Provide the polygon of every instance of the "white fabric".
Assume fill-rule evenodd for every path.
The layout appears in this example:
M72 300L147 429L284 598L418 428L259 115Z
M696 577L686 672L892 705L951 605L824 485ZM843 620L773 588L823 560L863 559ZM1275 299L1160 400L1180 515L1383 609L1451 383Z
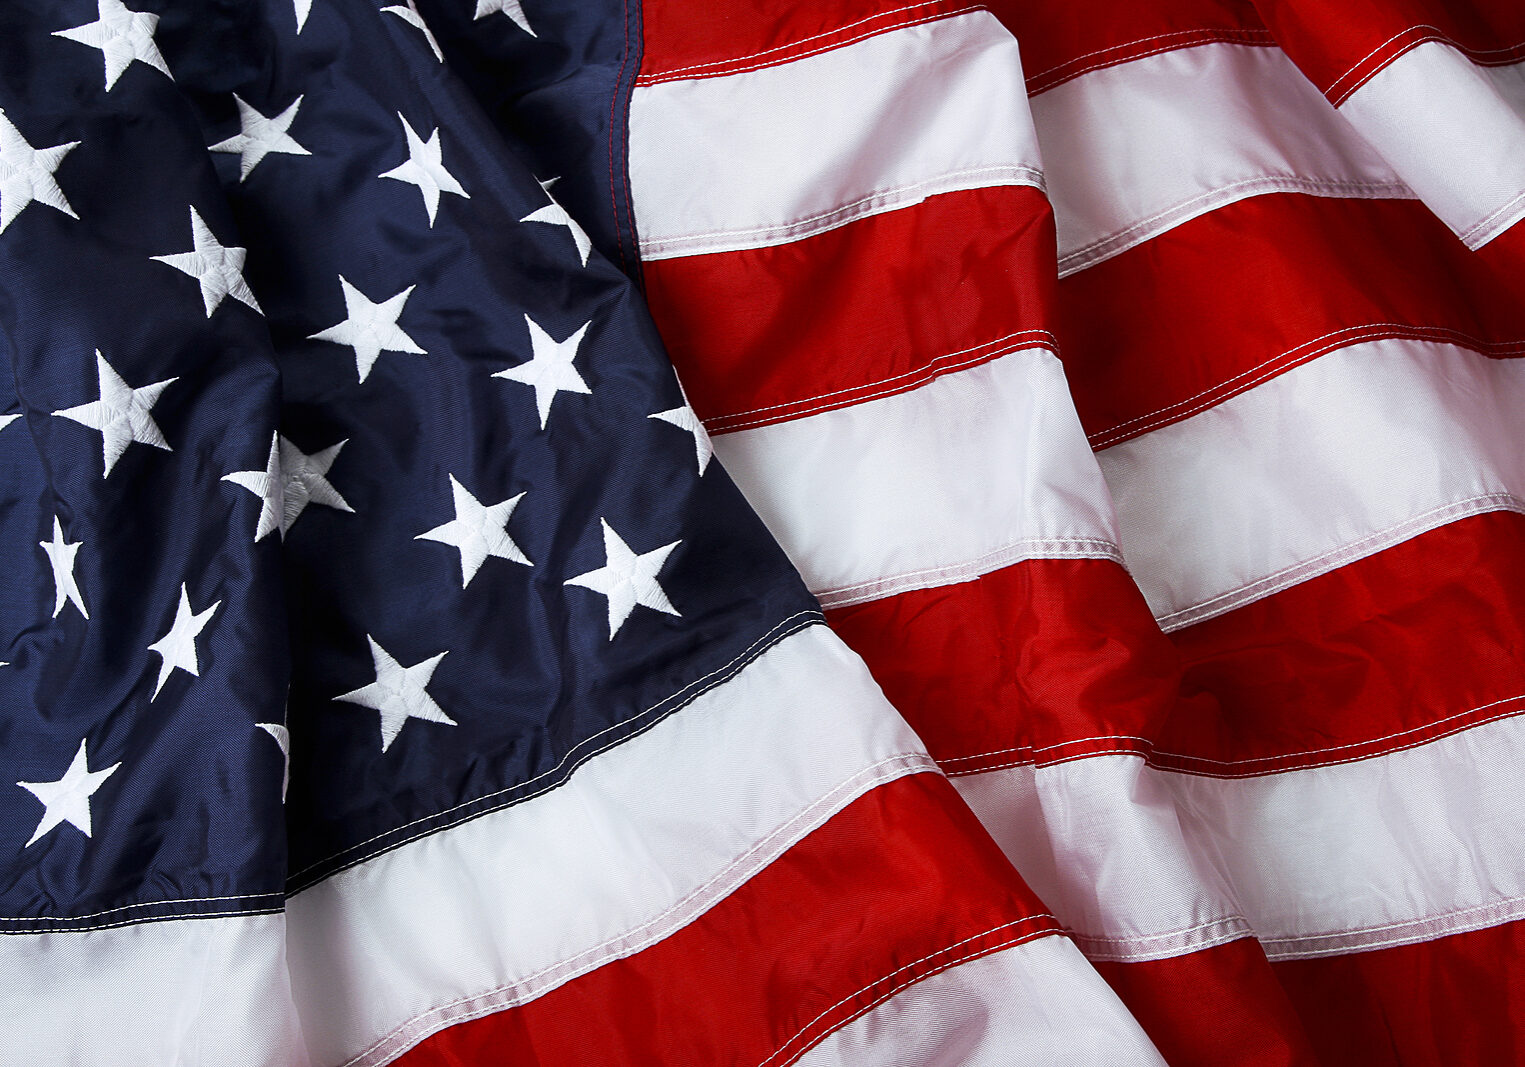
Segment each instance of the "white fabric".
M1106 449L1097 455L1115 500L1125 560L1164 629L1175 629L1227 611L1467 515L1499 510L1525 511L1525 458L1515 436L1525 421L1525 361L1487 358L1465 348L1408 339L1386 339L1343 348L1295 368L1189 418ZM1248 532L1274 527L1275 536L1248 536Z
M1356 90L1340 105L1340 111L1387 160L1418 195L1471 248L1479 248L1525 216L1525 64L1480 67L1448 44L1428 41L1399 56Z
M934 768L917 738L887 705L858 659L824 626L814 625L783 640L728 681L642 734L588 760L566 784L534 799L411 842L331 877L289 900L292 975L311 1054L321 1064L379 1065L453 1022L524 1002L616 958L638 951L696 918L855 798L882 782Z
M716 436L715 451L825 606L842 605L964 580L1031 557L1118 557L1111 504L1074 409L1059 362L1047 349L1027 349L939 378L915 390L790 421Z
M1165 1062L1134 1020L1066 938L1048 935L951 968L898 992L826 1038L797 1062L802 1067L1045 1067L1109 1065L1160 1065Z
M1029 115L1016 42L990 12L978 11L894 30L817 55L722 77L669 81L633 89L630 110L630 179L644 260L767 246L797 240L869 215L908 206L940 192L1003 185L1041 185L1040 161Z
M1057 222L1061 277L1119 253L1225 204L1272 192L1298 192L1341 197L1413 197L1398 175L1350 126L1279 48L1211 44L1165 52L1088 73L1031 98L1031 105Z
M1039 768L1021 766L957 778L954 783L1035 890L1064 922L1074 927L1086 954L1098 959L1149 959L1226 940L1252 929L1272 959L1314 957L1415 942L1525 917L1525 871L1519 863L1520 842L1525 835L1525 796L1518 769L1525 764L1525 716L1485 724L1421 746L1361 760L1256 777L1218 778L1156 770L1134 755L1102 756ZM1194 877L1180 857L1188 852L1200 869Z

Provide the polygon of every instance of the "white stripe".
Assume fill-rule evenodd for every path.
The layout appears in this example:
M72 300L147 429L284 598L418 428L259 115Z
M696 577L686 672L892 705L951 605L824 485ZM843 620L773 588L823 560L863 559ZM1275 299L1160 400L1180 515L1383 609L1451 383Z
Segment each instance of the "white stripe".
M1429 41L1399 56L1352 93L1340 106L1340 110L1440 218L1473 249L1482 246L1525 215L1525 64L1480 67L1448 44Z
M1110 500L1076 415L1059 362L1047 349L1028 349L939 378L915 390L790 421L717 436L713 444L722 461L823 603L832 607L967 579L1029 557L1117 557Z
M891 778L934 769L920 743L880 695L859 660L818 624L785 639L727 682L653 728L586 763L566 785L535 799L416 841L321 882L288 901L293 979L313 1058L323 1064L382 1064L451 1023L523 1003L613 959L629 956L693 920L856 797Z
M801 1067L901 1067L908 1064L937 1064L964 1067L1090 1067L1100 1064L1164 1066L1165 1061L1115 996L1064 937L1047 936L959 965L902 990L826 1038L798 1061Z
M0 936L0 1061L37 1067L109 1064L116 1067L300 1067L307 1064L285 966L285 920L280 914L158 921L90 931Z
M1459 518L1488 511L1525 511L1525 458L1515 432L1525 421L1525 360L1488 358L1466 349L1416 340L1388 339L1344 348L1304 364L1186 419L1109 448L1097 454L1116 504L1127 566L1167 631L1215 616Z
M1525 797L1520 770L1525 764L1525 716L1479 726L1422 746L1363 760L1256 777L1224 779L1157 770L1133 756L1100 756L1041 768L1017 767L958 778L955 784L1036 891L1077 934L1088 955L1100 959L1148 959L1234 936L1236 906L1272 958L1303 958L1409 943L1525 918L1525 867L1518 858L1525 833ZM1210 861L1217 869L1192 873Z
M1412 197L1391 167L1350 126L1280 49L1219 43L1170 51L1088 73L1036 96L1031 101L1058 229L1061 276L1073 273L1226 204L1271 192L1299 192L1342 197Z
M1028 109L1016 42L990 12L980 11L895 30L818 55L738 74L636 87L630 105L630 178L644 259L768 246L819 233L861 217L913 204L940 192L1001 185L1041 185L1040 164Z

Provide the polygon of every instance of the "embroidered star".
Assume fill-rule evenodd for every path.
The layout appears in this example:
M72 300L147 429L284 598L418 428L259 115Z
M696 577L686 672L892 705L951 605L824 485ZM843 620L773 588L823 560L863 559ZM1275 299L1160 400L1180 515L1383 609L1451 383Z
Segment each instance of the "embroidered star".
M549 203L521 219L520 222L534 222L566 227L573 241L582 265L586 266L591 247L591 240L577 222L552 198ZM559 179L554 178L540 184L549 197L549 186Z
M190 211L194 247L190 252L150 257L178 269L198 281L208 319L226 296L231 296L257 312L263 313L242 275L246 248L221 245L195 208L191 206Z
M467 586L487 558L495 557L527 565L533 565L506 532L507 523L519 501L526 495L522 492L495 505L485 506L463 487L453 475L449 475L456 518L415 537L449 545L459 549L463 589Z
M334 698L380 711L380 729L383 753L388 749L405 723L412 718L453 726L458 724L443 711L426 690L436 668L447 653L442 652L410 667L403 667L372 638L367 635L376 674L372 683Z
M501 12L507 16L517 25L532 36L537 36L529 25L528 21L523 11L520 0L477 0L474 21L496 12Z
M693 435L698 465L698 473L702 477L713 454L713 447L707 431L691 407L686 403L678 407L649 415L648 418L663 421Z
M255 167L269 154L288 154L305 156L312 154L287 133L304 98L300 96L283 111L269 119L234 93L234 99L239 112L241 132L210 147L209 151L241 154L240 182L246 180Z
M289 729L282 723L255 723L258 728L265 731L275 742L279 746L283 760L283 777L281 794L283 803L285 802L289 785L290 767L290 738Z
M220 605L220 599L200 613L194 613L190 605L186 585L182 583L176 615L168 633L148 647L148 651L158 654L161 658L159 675L152 699L156 698L171 673L176 669L183 670L199 678L199 667L195 639L205 627Z
M55 514L52 541L38 543L49 558L55 586L55 608L52 617L57 618L66 602L73 602L85 619L89 617L73 572L76 555L83 542L70 543L65 541L62 533L60 520Z
M680 540L642 554L636 554L605 520L601 519L607 565L567 580L564 585L585 587L605 596L608 601L608 616L611 641L636 606L640 605L675 616L682 616L673 606L657 580L658 573L669 554L680 544Z
M7 415L0 415L0 430L2 430L12 422L20 418L20 414L9 414Z
M441 193L446 192L470 199L469 195L443 165L438 126L434 129L428 142L421 140L405 118L399 113L407 141L409 157L406 162L379 176L413 184L418 187L422 195L431 227L434 223Z
M172 451L150 413L164 389L179 378L174 377L139 388L130 387L96 350L99 400L51 413L101 432L104 464L103 477L108 476L119 458L131 443L138 442L168 451Z
M415 0L406 0L406 4L389 6L381 9L384 13L391 13L422 32L432 51L438 60L443 63L445 58L437 41L417 9Z
M52 782L16 782L18 786L30 791L46 808L35 830L24 847L28 847L61 823L68 822L89 837L92 833L90 798L122 764L118 763L99 771L90 771L88 765L87 741L83 739L68 769L60 779Z
M256 543L278 528L284 537L285 527L283 523L285 512L280 462L280 438L278 433L273 435L265 471L242 471L224 475L221 480L242 486L261 498L262 504L255 537Z
M53 34L101 50L104 58L105 88L108 92L127 68L135 61L143 62L170 77L170 72L154 40L154 33L160 17L155 14L130 10L119 0L98 0L98 20L93 23L58 31Z
M563 341L556 342L526 314L533 355L529 361L496 373L492 376L530 385L534 390L542 431L546 427L552 402L560 391L591 395L591 391L573 364L580 343L591 322L585 324Z
M312 0L294 0L294 9L298 35L302 32L311 9L312 4Z
M416 286L412 286L379 303L372 302L341 275L340 279L347 316L345 320L316 334L310 335L309 340L321 340L349 346L354 350L359 381L364 383L382 350L423 355L428 353L420 347L398 326L397 321L409 296Z
M54 178L56 170L68 153L82 142L76 141L41 149L33 148L0 108L0 234L30 203L37 202L53 208L72 218L78 218Z

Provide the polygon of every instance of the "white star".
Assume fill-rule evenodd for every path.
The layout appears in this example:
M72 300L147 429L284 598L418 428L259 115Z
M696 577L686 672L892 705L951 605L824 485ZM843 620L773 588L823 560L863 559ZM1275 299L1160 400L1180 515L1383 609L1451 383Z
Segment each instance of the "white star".
M241 132L210 147L209 151L241 154L240 181L244 181L268 153L287 154L306 156L312 154L292 138L288 133L303 98L299 96L288 107L273 118L267 118L234 93L234 99L239 112Z
M551 198L550 203L521 219L520 222L534 222L567 227L583 265L586 266L591 247L591 240L580 226L561 206L555 199ZM549 197L549 186L559 179L553 178L540 183Z
M564 341L556 342L526 314L533 355L529 361L496 373L492 376L530 385L534 390L542 431L546 427L552 402L559 391L591 395L591 390L573 365L580 343L591 322L586 323Z
M2 430L12 422L20 418L20 414L9 414L7 415L0 415L0 430Z
M563 584L585 587L607 597L611 641L637 604L675 616L682 616L673 606L658 582L657 576L666 558L682 541L676 541L646 553L635 554L605 520L601 519L606 558L606 566L568 580Z
M194 613L190 606L186 585L182 583L176 615L169 632L163 637L149 646L148 650L161 656L160 672L152 700L156 698L171 673L176 669L184 670L193 676L199 677L199 665L194 640L205 627L220 605L220 599L200 613Z
M410 667L403 667L368 635L376 676L372 683L335 698L372 708L380 712L380 727L383 753L388 749L408 719L413 718L452 726L457 725L427 693L426 688L437 666L447 653L442 652Z
M707 431L691 407L686 403L679 407L649 415L648 418L655 419L668 423L694 436L699 475L702 477L713 454L713 447Z
M352 347L355 354L359 382L365 381L382 350L423 355L428 353L420 347L398 326L397 321L410 294L416 286L412 286L379 303L372 302L342 276L339 275L347 317L344 321L310 336L308 340L323 340Z
M93 23L58 31L53 34L101 50L104 58L105 88L109 91L129 65L135 61L142 62L169 76L170 72L153 38L159 18L156 14L129 10L120 0L98 0L98 20Z
M456 518L415 537L453 546L459 550L463 589L467 586L487 558L491 556L527 565L533 565L506 532L507 523L519 501L526 495L522 492L493 506L484 506L456 480L453 474L449 476Z
M280 529L284 537L283 519L285 514L280 463L280 439L278 433L273 435L266 468L262 471L242 471L224 475L221 480L242 486L261 498L262 504L255 537L256 543L275 530Z
M59 780L39 783L17 782L18 786L27 790L45 805L45 810L36 829L24 847L30 846L62 822L68 822L90 837L92 833L90 798L122 764L118 763L99 771L90 771L88 767L87 740L82 740L78 750L67 770Z
M179 379L174 377L139 388L131 388L96 350L99 400L51 413L101 432L104 464L103 477L107 476L130 443L139 442L168 451L172 451L152 417L151 410L165 388Z
M474 20L479 19L496 12L502 12L523 30L533 36L537 36L530 27L523 11L520 0L477 0Z
M68 543L64 540L59 519L55 515L52 541L38 543L49 558L55 585L55 608L52 617L57 618L66 602L72 602L79 610L82 616L88 620L89 617L73 572L76 555L83 542Z
M257 727L267 732L274 740L281 750L283 761L282 801L285 801L289 784L289 773L290 736L288 728L284 724L276 723L255 723Z
M443 64L444 58L442 51L436 39L418 11L414 0L406 0L406 4L389 6L380 9L384 12L393 14L422 32L435 56Z
M438 126L434 129L428 141L421 140L403 116L399 112L407 140L409 156L407 161L380 176L416 185L422 194L431 227L434 223L441 193L448 192L470 200L469 195L443 165Z
M0 109L0 234L33 201L53 208L72 218L78 218L54 178L55 171L70 151L82 142L76 141L42 149L33 148Z
M263 313L241 274L247 251L244 247L224 246L218 241L195 208L190 207L194 250L183 253L150 257L195 278L199 283L208 319L226 296L231 296L258 312Z
M297 33L300 35L304 27L312 6L312 0L294 0L294 9L297 27Z

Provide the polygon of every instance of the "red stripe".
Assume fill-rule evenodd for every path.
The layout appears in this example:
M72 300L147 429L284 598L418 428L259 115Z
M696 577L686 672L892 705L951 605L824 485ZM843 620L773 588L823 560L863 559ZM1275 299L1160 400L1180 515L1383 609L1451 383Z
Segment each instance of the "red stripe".
M1517 922L1422 943L1334 957L1276 963L1273 968L1295 1005L1320 1056L1326 1064L1359 1064L1363 1067L1452 1067L1487 1064L1491 1067L1525 1064L1525 923Z
M428 1039L398 1061L408 1067L486 1063L595 1063L605 1067L649 1067L653 1064L787 1064L881 997L954 964L1058 929L945 779L923 774L885 784L853 803L696 921L638 954L603 966L523 1006L454 1026Z
M1018 348L1054 344L1048 330L1056 252L1051 210L1041 191L1018 185L936 195L912 207L866 218L819 235L776 247L652 261L644 266L650 308L696 410L716 432L789 419L911 389L938 375L986 361Z
M786 0L643 0L642 11L644 53L637 85L682 78L712 77L779 64L839 47L905 25L914 24L983 6L966 0L833 0L803 4Z
M1112 561L1040 559L1022 562L961 584L911 592L827 612L833 628L864 658L879 684L949 773L963 773L1020 763L1050 763L1101 752L1146 751L1176 703L1179 680L1178 655L1157 627L1129 574Z
M1280 43L1308 77L1336 104L1399 55L1425 40L1445 40L1480 63L1509 63L1525 57L1525 6L1517 0L1467 0L1466 4L1439 0L1306 0L1255 0L1256 6Z
M1184 418L1331 349L1381 337L1407 336L1458 343L1495 357L1525 353L1525 306L1504 275L1466 249L1424 205L1413 201L1320 198L1293 193L1256 197L1218 209L1061 281L1058 290L1063 356L1082 423L1098 449Z
M1274 42L1249 0L1174 0L1168 3L1140 3L1135 0L1091 0L1063 3L1034 3L1029 0L994 0L989 6L1019 40L1029 93L1037 94L1089 71L1162 52L1219 41L1264 46Z
M1301 1023L1256 940L1243 939L1176 957L1136 963L1098 962L1094 966L1129 1008L1171 1067L1283 1067L1318 1063ZM1358 1059L1327 1062L1360 1063Z
M830 611L830 622L869 665L879 683L949 773L960 774L1020 763L1049 764L1103 752L1138 752L1160 767L1213 776L1253 775L1356 759L1408 747L1525 709L1525 516L1493 512L1456 522L1168 637L1160 635L1130 579L1118 565L1098 560L1030 560L968 582Z

